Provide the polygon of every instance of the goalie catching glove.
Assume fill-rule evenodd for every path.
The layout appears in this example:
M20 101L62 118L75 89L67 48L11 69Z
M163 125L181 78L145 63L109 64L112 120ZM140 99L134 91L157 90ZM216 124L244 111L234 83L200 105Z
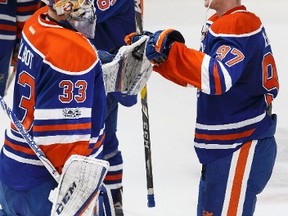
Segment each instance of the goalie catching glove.
M109 56L108 57L109 53L102 52L98 52L99 57L103 65L102 66L106 92L119 92L124 93L130 95L135 95L140 92L147 82L151 74L152 70L152 66L150 62L146 56L146 48L149 37L147 36L142 36L139 40L132 44L126 46L122 46L117 53L114 58L113 55ZM110 63L109 58L113 59Z
M185 43L185 39L179 31L172 29L168 29L164 30L160 30L153 33L146 31L144 31L142 35L146 35L150 37L149 38L146 48L146 55L149 60L154 64L158 65L165 61L168 57L170 49L172 45L175 41L182 43ZM141 38L141 35L138 35L134 33L131 34L127 36L126 35L125 41L129 43L133 43Z
M142 34L132 33L126 36L125 40L128 45L121 47L115 57L107 52L99 51L98 52L99 57L103 65L102 67L106 92L119 92L131 95L136 95L142 90L150 77L152 70L152 66L150 62L157 65L163 62L167 59L172 44L176 41L182 43L186 43L182 35L179 31L172 29L165 29L167 30L162 30L152 33L147 31Z

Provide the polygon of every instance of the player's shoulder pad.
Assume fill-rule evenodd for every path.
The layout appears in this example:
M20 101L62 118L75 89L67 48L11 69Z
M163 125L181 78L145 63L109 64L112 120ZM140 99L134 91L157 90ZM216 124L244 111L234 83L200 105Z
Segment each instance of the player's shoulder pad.
M224 35L237 36L253 34L255 32L259 32L257 31L261 29L262 23L260 19L254 14L245 10L240 10L234 12L230 14L225 15L221 17L214 23L211 26L210 32L215 35Z
M97 53L95 48L91 44L88 39L84 38L82 35L71 31L67 29L63 29L60 37L55 32L51 33L50 46L44 50L45 54L45 61L52 64L56 67L65 71L74 72L82 72L86 71L89 72L95 65L98 61Z
M98 58L96 50L94 46L90 42L90 41L81 34L65 28L59 26L52 22L42 20L40 14L35 14L32 19L30 19L26 28L24 28L24 32L29 41L34 45L38 53L39 51L43 57L45 62L53 67L60 72L78 72L85 73L90 71L98 62Z

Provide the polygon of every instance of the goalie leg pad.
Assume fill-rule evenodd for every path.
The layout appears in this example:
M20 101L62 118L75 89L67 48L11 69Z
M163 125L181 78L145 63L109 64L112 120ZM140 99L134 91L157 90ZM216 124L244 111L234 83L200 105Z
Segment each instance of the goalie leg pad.
M102 187L104 178L106 175L110 164L106 161L88 157L77 155L72 155L66 162L63 169L59 183L57 188L53 190L50 194L49 199L53 204L51 212L51 216L81 215L93 215L94 210L96 201L98 198L100 191Z

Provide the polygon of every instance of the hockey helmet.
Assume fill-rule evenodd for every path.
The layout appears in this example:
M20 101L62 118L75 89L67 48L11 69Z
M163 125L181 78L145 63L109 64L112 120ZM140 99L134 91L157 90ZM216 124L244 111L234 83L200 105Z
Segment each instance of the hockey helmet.
M96 16L95 12L94 1L92 0L41 0L51 8L56 11L57 15L62 16L60 15L65 15L67 16L67 20L75 29L84 34L88 37L90 38L94 38L96 23Z
M78 20L92 20L96 18L95 12L94 1L92 0L41 0L45 3L51 8L55 10L57 14L61 16L62 15L67 14L71 19Z

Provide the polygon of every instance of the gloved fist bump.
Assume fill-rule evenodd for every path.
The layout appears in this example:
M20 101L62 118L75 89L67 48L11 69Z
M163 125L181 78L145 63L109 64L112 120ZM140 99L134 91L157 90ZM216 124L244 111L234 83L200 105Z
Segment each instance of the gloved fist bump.
M149 60L154 64L158 65L165 61L168 57L172 44L176 41L181 43L185 43L185 39L179 31L172 29L168 29L164 30L156 31L155 33L148 35L150 37L147 44L146 51L146 55Z

